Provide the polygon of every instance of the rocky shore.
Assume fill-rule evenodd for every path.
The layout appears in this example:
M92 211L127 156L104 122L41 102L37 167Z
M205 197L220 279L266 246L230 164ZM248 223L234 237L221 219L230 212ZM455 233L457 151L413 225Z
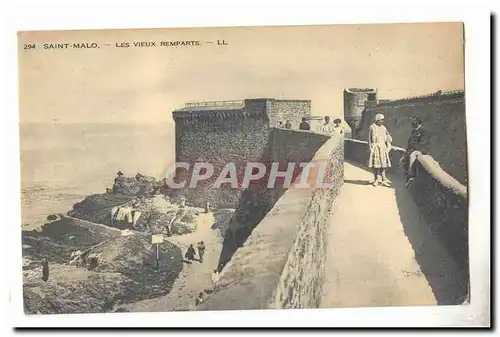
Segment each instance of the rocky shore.
M233 211L227 208L211 218L207 227L205 209L187 206L182 198L174 200L168 198L163 190L163 182L138 174L134 177L126 177L119 173L112 188L101 194L94 194L75 204L67 214L50 215L40 230L22 231L23 251L23 288L25 314L87 313L116 312L126 311L127 304L167 295L183 269L183 248L168 238L212 229L223 234ZM162 234L166 240L159 245L160 265L156 270L156 245L151 244L151 234ZM42 260L45 256L49 262L49 278L46 282L42 280ZM125 213L129 215L123 219Z
M68 216L106 225L120 229L131 229L152 234L179 235L187 234L196 231L196 219L205 209L186 206L181 197L173 201L163 193L164 181L157 181L152 177L144 176L138 173L135 177L126 177L119 174L116 178L112 189L108 189L106 193L90 195L80 202L74 205L72 210L68 212ZM141 213L135 222L114 219L112 210L121 207L127 207L131 210Z

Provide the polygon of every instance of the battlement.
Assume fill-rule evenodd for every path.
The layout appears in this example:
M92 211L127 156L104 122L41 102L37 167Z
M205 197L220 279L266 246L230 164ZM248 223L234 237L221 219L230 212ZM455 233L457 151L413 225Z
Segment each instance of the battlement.
M184 106L172 112L173 117L176 122L182 123L188 121L199 120L199 121L216 119L223 120L238 119L251 117L269 119L273 125L280 119L296 119L306 115L310 115L311 105L311 100L287 99L259 98L254 99L236 100L204 101L186 102Z
M443 100L463 99L464 95L464 90L444 91L439 90L435 93L417 96L409 97L393 100L379 100L378 103L379 106L384 105L392 105L408 103L426 102L431 102Z
M345 91L349 93L377 93L377 89L369 88L346 88Z
M241 108L245 104L244 100L230 100L228 101L208 101L186 102L184 107L188 108L213 107L236 107Z

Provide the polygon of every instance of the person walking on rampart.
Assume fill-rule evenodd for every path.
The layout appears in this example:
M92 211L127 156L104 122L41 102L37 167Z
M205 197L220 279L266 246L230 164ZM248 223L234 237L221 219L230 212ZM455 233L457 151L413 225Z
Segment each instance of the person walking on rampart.
M302 117L302 121L299 125L299 130L310 130L310 126L308 122L307 123L307 119L306 117Z
M324 122L321 126L320 128L320 132L327 134L331 134L332 133L332 129L333 127L331 123L330 122L330 118L329 116L325 116L324 118Z
M333 122L334 124L332 129L332 133L335 134L339 134L343 135L344 133L343 127L341 126L341 122L342 122L340 118L336 118Z
M378 113L375 117L375 122L370 126L368 142L370 153L368 166L373 169L374 177L373 186L377 186L381 184L385 186L391 186L386 176L386 169L392 166L391 165L389 154L391 147L392 138L390 135L386 127L383 125L384 121L384 116Z
M403 158L403 167L406 179L406 183L405 187L408 187L415 178L415 162L417 158L420 154L428 154L430 145L430 138L428 132L423 128L421 118L417 116L412 118L412 130L408 140L407 148L405 154Z
M205 251L206 248L204 243L202 240L200 243L199 241L197 245L199 257L200 263L203 263L203 258Z

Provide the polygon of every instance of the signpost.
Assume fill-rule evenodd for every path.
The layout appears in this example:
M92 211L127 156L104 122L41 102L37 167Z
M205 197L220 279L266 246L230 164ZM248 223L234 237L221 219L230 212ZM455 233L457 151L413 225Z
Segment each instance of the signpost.
M156 244L156 269L159 270L159 244L162 243L163 243L163 234L153 234L151 240L152 244Z

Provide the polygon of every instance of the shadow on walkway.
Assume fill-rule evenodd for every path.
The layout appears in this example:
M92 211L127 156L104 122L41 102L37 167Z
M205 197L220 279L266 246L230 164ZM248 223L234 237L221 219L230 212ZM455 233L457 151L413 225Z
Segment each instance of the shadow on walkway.
M418 207L410 193L404 186L404 181L403 177L397 174L391 174L390 177L393 183L399 214L404 232L410 242L415 254L415 258L433 291L437 301L438 305L453 305L462 304L467 297L469 286L469 276L467 271L460 268L446 250L444 245L440 242L427 224L432 219L427 219Z
M365 186L370 185L372 184L372 180L354 180L344 179L344 183ZM365 165L350 161L346 160L347 163L358 168L371 172L372 170ZM376 187L378 188L393 188L392 184L391 182L391 186L386 186L380 185ZM391 175L392 174L388 173L387 177L391 180Z

